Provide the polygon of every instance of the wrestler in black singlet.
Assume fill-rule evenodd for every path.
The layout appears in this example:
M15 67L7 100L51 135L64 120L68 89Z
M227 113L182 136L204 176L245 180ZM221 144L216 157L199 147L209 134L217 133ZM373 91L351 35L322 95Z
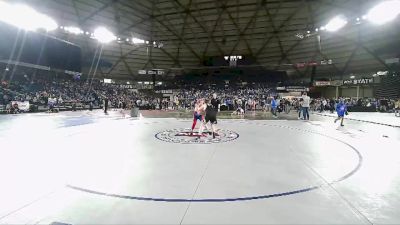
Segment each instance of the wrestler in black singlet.
M220 105L220 101L217 99L212 99L211 102L211 104L208 104L206 110L206 115L205 119L206 123L211 122L213 124L217 124L217 120L218 106Z

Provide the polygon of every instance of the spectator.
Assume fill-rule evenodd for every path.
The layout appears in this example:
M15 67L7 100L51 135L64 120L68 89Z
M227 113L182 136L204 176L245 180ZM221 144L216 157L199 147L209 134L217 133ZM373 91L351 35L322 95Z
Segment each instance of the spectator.
M303 101L302 103L303 119L305 120L309 120L309 113L310 101L310 97L306 95L308 94L305 91L302 96Z
M278 102L274 99L276 98L272 97L271 104L271 111L272 113L274 118L277 118L277 112Z

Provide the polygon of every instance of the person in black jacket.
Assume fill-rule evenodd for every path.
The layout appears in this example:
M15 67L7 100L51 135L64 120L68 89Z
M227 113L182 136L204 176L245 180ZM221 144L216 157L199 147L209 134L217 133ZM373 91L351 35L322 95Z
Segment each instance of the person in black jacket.
M217 115L218 109L214 107L215 106L211 103L213 102L208 100L206 101L207 105L206 110L205 109L206 114L204 122L204 123L206 127L208 122L212 123L211 124L211 126L212 134L213 138L215 138L216 133Z
M335 100L334 99L330 99L329 105L330 109L330 112L333 113L335 109Z
M108 107L109 101L107 97L105 96L104 95L103 100L104 113L107 114Z
M204 124L207 128L207 123L209 122L211 123L211 127L213 139L217 134L217 130L216 126L217 122L217 113L219 112L221 103L219 99L217 99L217 95L213 93L213 97L211 101L210 100L206 100L206 102L207 106L205 111L206 113L204 121Z

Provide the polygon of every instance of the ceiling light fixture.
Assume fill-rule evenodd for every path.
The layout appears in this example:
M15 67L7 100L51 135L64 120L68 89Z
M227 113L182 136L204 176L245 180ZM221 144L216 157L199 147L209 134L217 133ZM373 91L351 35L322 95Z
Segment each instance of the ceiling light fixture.
M391 0L389 1L385 1L377 5L370 10L366 16L367 19L372 23L377 25L381 25L389 22L395 19L400 13L400 0Z
M146 43L145 40L144 40L137 38L133 37L132 40L133 43L136 44L142 44Z
M110 31L103 27L98 27L94 32L94 38L98 40L99 42L104 43L108 43L117 39L115 35Z
M4 22L17 27L21 29L32 31L40 29L44 29L47 31L51 31L57 29L58 27L57 23L51 18L34 10L34 9L26 5L16 4L8 4L4 2L0 2L0 21Z
M329 21L328 24L325 25L325 27L327 31L334 32L339 30L344 27L347 23L347 20L343 17L341 16L337 16Z
M80 28L76 27L66 27L64 28L67 32L71 33L76 34L82 34L83 32Z

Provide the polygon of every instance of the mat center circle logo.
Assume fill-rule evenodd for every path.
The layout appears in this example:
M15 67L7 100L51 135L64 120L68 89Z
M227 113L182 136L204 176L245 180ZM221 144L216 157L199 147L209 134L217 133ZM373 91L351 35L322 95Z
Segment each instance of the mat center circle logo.
M162 141L173 143L186 144L212 144L232 141L237 139L239 136L239 134L233 131L227 130L222 129L217 131L214 139L211 131L205 131L201 134L197 131L192 131L188 128L178 128L176 129L171 129L160 132L155 135L156 138Z

